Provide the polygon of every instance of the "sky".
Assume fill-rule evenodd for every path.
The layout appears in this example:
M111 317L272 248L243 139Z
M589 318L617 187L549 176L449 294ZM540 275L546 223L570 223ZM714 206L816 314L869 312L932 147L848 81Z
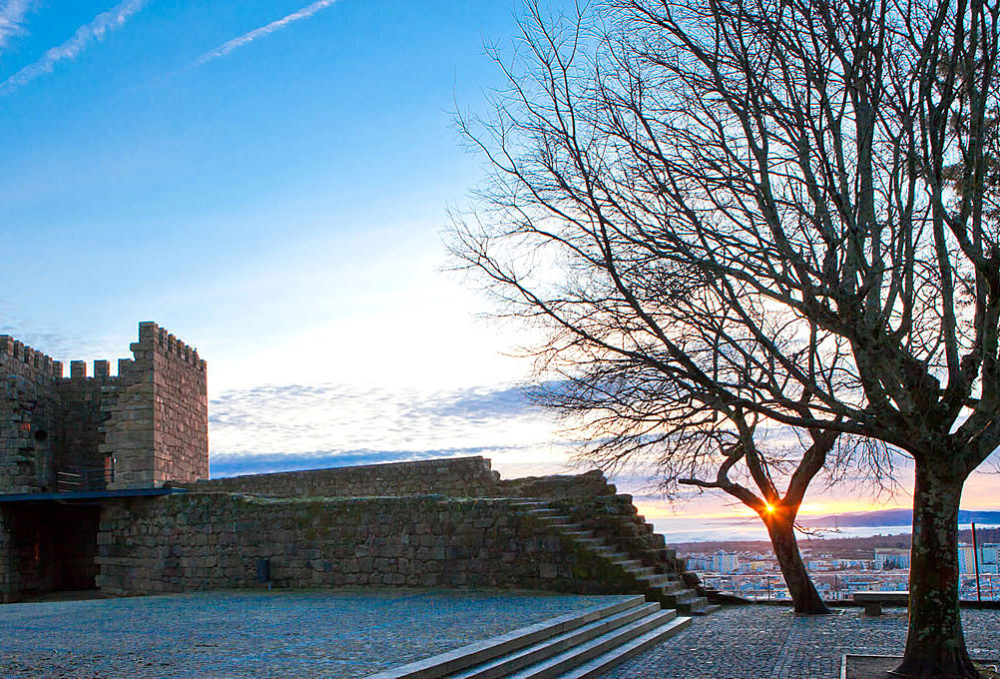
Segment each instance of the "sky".
M222 475L472 454L486 455L504 476L566 471L576 443L523 397L531 366L517 351L531 340L516 329L480 317L488 303L448 268L442 235L450 208L460 208L483 175L483 160L465 149L454 127L454 113L483 111L486 93L502 84L499 70L484 53L488 43L510 51L522 0L260 0L256 2L169 0L92 1L0 0L0 330L62 361L125 358L140 321L154 320L197 349L209 364L211 473ZM705 496L674 507L661 501L641 472L630 472L615 480L657 525L680 530L696 517L733 515L737 507ZM825 513L871 505L870 493L860 488L815 495L803 510ZM972 479L963 506L993 509L996 475ZM878 506L907 506L904 492ZM569 0L550 0L553 12L569 6Z

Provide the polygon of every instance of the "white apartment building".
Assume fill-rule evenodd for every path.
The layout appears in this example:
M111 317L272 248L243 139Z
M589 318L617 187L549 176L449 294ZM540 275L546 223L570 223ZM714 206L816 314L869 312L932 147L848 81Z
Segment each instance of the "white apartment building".
M721 573L731 573L736 571L739 566L739 558L737 553L727 553L720 550L712 555L712 570Z
M989 543L978 546L979 574L995 574L1000 573L1000 568L998 556L1000 552L1000 544L994 543ZM959 572L963 574L975 574L976 570L975 557L973 546L962 542L958 549Z
M910 550L891 548L876 548L874 551L874 567L876 570L899 569L909 569L910 565Z

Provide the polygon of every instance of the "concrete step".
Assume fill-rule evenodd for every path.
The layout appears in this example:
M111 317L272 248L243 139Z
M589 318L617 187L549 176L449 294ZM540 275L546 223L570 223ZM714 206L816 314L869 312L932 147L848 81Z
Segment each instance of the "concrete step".
M469 644L460 648L371 675L365 679L434 679L447 676L490 661L506 654L514 653L543 641L597 621L633 609L640 608L646 605L645 598L641 596L617 597L613 603L604 604L573 612L491 638Z
M677 617L666 624L631 640L593 659L569 672L562 675L560 679L589 679L599 676L613 667L677 633L688 627L691 623L691 617Z
M527 668L545 662L551 658L587 644L592 640L606 635L614 631L650 617L659 613L658 605L654 604L646 604L603 618L560 635L549 638L531 646L470 668L461 672L448 675L449 679L502 679Z
M561 677L588 662L656 629L667 626L676 619L676 613L672 611L660 611L614 630L569 649L542 662L535 664L520 671L506 675L511 679L553 679Z

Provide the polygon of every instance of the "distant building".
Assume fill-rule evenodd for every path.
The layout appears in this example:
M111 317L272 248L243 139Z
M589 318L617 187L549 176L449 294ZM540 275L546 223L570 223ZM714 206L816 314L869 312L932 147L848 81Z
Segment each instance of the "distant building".
M978 546L978 573L983 574L997 574L1000 570L998 555L1000 551L1000 544L994 543L989 543ZM963 574L974 574L976 570L976 561L973 546L962 543L958 549L959 572Z
M693 555L685 557L686 566L689 571L705 571L712 570L712 559L706 556L698 556Z
M711 570L721 573L731 573L736 571L739 566L739 558L737 553L729 553L719 550L712 555L712 559Z
M877 570L902 569L909 569L910 565L910 554L909 550L893 548L876 548L874 551L874 568Z

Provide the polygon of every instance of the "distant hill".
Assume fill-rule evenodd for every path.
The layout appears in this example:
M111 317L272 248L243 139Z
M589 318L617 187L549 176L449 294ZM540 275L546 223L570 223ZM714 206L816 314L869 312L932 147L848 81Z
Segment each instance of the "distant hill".
M912 509L889 509L876 511L835 514L816 517L800 517L799 523L804 526L812 528L898 526L910 527L912 520ZM1000 511L982 510L960 510L959 515L959 524L966 524L972 522L993 525L1000 525Z

